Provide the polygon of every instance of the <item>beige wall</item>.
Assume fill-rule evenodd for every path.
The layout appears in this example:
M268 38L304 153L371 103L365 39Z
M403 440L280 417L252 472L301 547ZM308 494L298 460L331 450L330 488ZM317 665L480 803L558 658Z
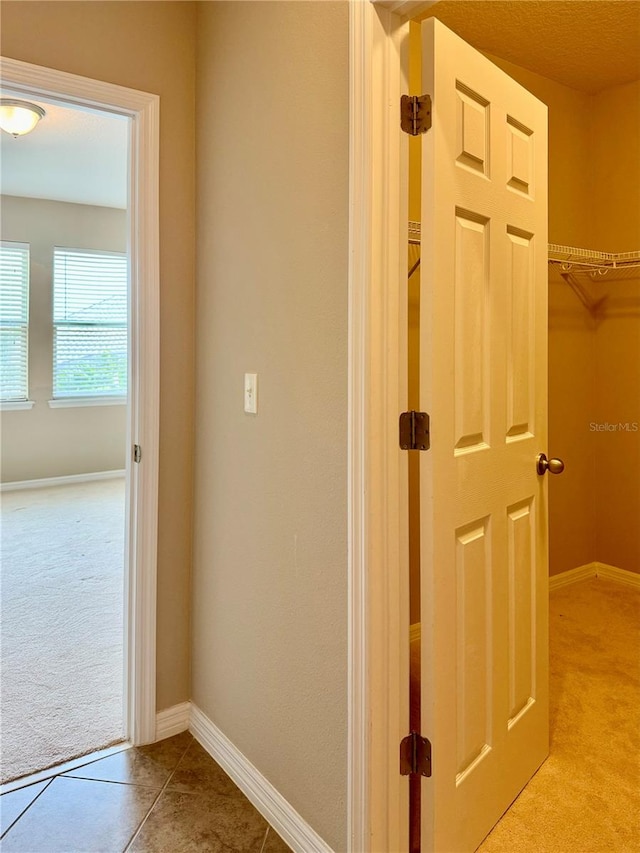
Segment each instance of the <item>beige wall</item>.
M595 406L593 423L614 425L594 432L595 488L597 515L595 560L640 573L640 276L615 283L598 285L600 295L608 296L594 332L595 377ZM592 122L593 164L596 191L593 209L597 248L618 252L640 250L640 81L603 91L595 97ZM638 424L638 431L628 431L617 426L627 424Z
M347 706L347 553L346 530L347 459L348 13L347 2L203 3L198 10L198 256L195 535L193 582L193 698L196 703L336 851L346 850ZM243 372L259 373L258 415L243 413Z
M640 278L618 281L600 289L608 295L604 311L594 332L595 346L595 383L596 395L593 422L599 426L593 435L595 450L595 496L597 511L595 560L634 572L640 572Z
M589 207L593 218L593 241L596 249L611 252L626 252L640 250L640 80L630 84L609 89L594 96L591 114L592 159L591 164L595 188L595 203Z
M549 478L549 504L550 574L554 575L595 561L595 540L597 521L594 484L595 468L593 434L588 427L594 416L595 372L594 328L592 319L568 285L556 272L549 272L549 336L548 393L549 428L548 455L560 457L566 466L562 476Z
M158 662L157 685L158 709L189 699L189 572L191 551L193 415L194 393L194 319L195 157L195 4L188 2L17 2L6 0L2 4L1 54L5 56L141 90L160 94L160 306L161 316L160 461L158 595Z
M52 370L53 348L52 306L53 246L127 252L127 210L4 196L0 200L0 234L4 240L28 243L30 247L29 397L36 404L31 410L7 411L2 413L0 469L3 482L10 482L118 469L125 468L126 409L124 405L49 409L48 402L52 397Z

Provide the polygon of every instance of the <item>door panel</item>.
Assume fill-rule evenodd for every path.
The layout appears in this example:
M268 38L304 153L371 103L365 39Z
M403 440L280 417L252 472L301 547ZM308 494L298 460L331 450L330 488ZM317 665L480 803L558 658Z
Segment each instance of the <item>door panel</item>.
M546 107L434 18L423 22L423 91L433 95L433 126L423 138L422 189L421 404L431 414L431 449L421 460L422 731L433 743L433 777L423 780L422 850L474 851L548 753L547 550L546 482L536 474L536 453L546 449L547 131Z

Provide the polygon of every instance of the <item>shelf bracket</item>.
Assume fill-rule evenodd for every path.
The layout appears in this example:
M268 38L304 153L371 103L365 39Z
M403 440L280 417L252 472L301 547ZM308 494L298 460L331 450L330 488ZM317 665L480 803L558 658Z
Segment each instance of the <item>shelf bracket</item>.
M597 299L593 298L575 276L567 272L561 272L560 275L571 288L577 296L582 304L593 317L597 315L601 306L606 300L606 295Z

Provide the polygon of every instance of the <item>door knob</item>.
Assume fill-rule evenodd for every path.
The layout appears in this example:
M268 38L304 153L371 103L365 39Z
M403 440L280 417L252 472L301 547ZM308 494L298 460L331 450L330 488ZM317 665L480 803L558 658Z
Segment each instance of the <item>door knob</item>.
M558 458L554 458L548 459L544 453L539 453L536 459L536 470L539 475L543 475L548 471L553 474L561 474L564 470L564 462Z

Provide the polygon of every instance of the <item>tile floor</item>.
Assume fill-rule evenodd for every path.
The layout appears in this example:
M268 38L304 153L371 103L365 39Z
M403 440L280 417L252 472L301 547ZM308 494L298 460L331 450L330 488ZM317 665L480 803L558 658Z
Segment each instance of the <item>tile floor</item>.
M18 850L24 853L89 853L95 851L115 853L193 853L197 851L263 853L290 853L289 848L217 764L188 732L145 747L127 749L40 782L19 788L0 796L1 853Z

